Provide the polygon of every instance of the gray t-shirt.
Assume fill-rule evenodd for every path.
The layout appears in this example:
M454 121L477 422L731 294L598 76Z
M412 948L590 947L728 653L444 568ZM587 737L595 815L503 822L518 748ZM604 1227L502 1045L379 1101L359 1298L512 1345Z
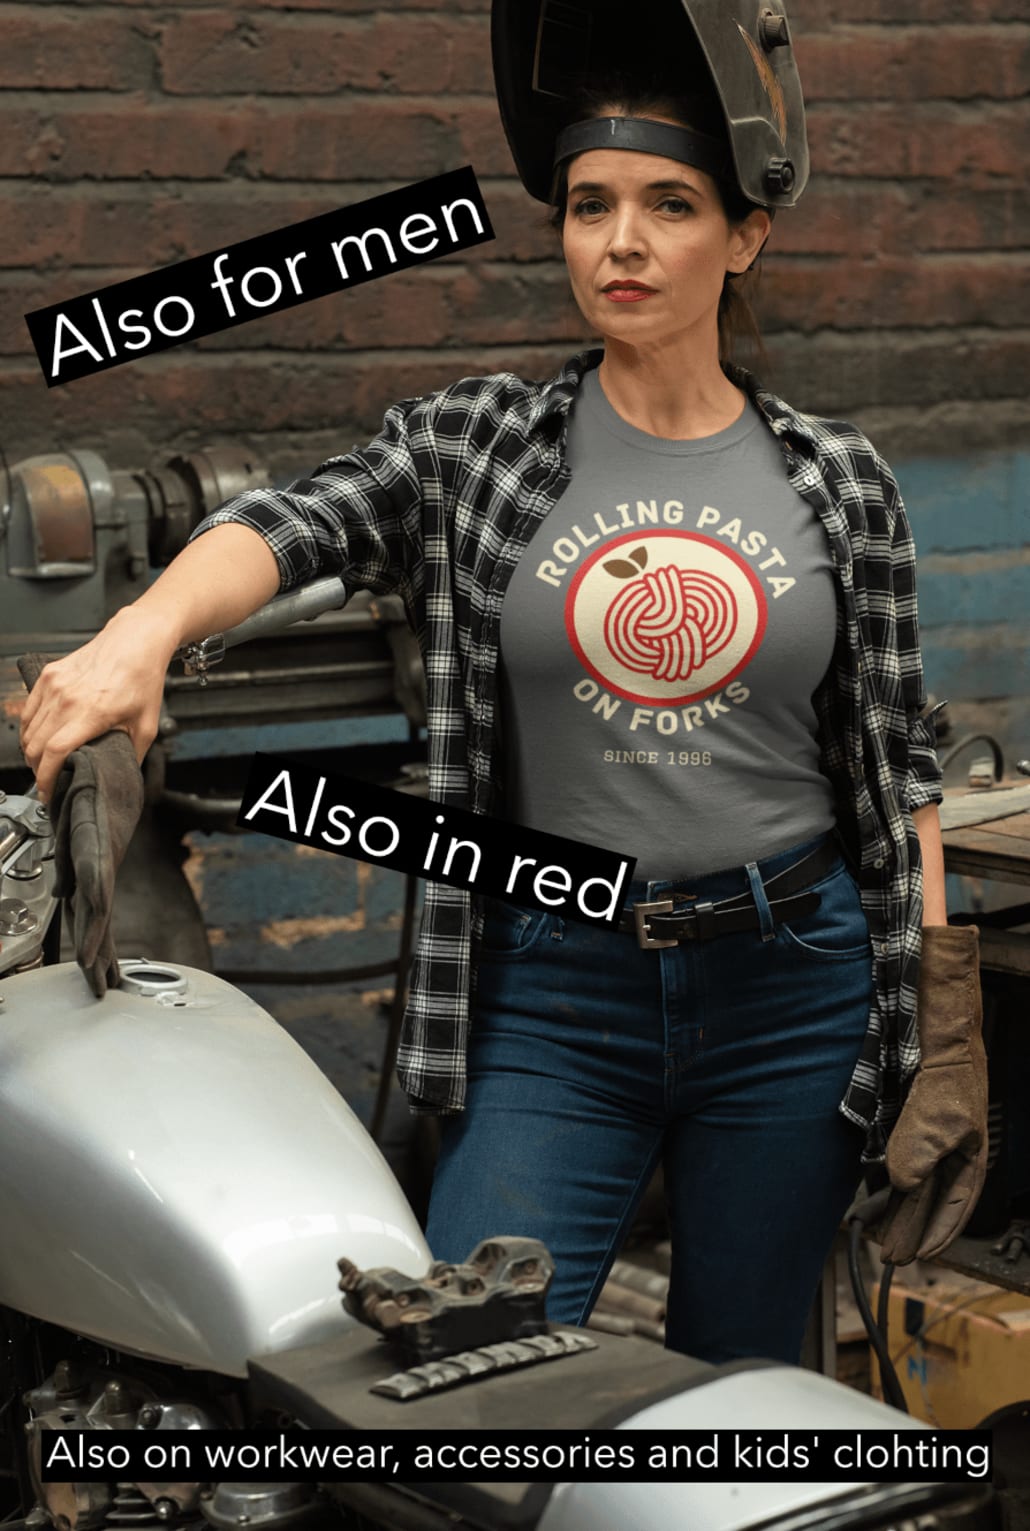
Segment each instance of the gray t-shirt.
M703 440L673 440L653 436L625 422L610 405L594 369L583 380L571 413L566 444L571 483L535 534L512 576L501 614L501 695L508 815L513 821L638 857L636 876L653 879L699 874L761 858L829 830L836 821L831 783L820 771L812 695L830 663L836 633L836 604L827 535L813 508L789 485L777 443L750 401L734 425Z

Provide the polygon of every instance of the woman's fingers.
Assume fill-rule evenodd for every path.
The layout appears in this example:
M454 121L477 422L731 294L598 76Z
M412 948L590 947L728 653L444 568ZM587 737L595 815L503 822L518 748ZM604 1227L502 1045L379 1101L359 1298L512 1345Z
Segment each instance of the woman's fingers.
M20 720L21 739L24 740L27 728L38 712L42 694L39 688L39 684L46 667L44 669L32 690L28 695L23 704Z
M104 630L82 648L46 666L29 697L21 722L21 743L26 760L34 772L40 795L49 801L64 760L75 748L115 728L129 733L138 761L142 759L157 733L167 658L167 643L153 638L153 629L128 618L128 610L112 620Z

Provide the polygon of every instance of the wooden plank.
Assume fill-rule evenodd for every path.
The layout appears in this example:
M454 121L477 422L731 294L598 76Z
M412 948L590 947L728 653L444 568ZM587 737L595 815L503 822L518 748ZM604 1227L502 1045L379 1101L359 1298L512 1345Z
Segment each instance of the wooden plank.
M985 826L944 832L942 837L946 871L961 875L980 876L997 880L1021 883L1030 881L1030 840L997 834Z
M984 827L986 832L1002 837L1024 842L1030 849L1030 813L1022 813L993 821Z
M941 1255L937 1256L934 1263L956 1270L964 1274L1030 1297L1030 1258L1025 1255L1015 1262L1008 1262L1001 1256L991 1252L991 1246L997 1239L976 1239L963 1236L955 1240Z
M980 933L980 964L982 969L1030 980L1030 935L1016 931L1001 931L982 926ZM1030 1004L1023 1016L1030 1019Z
M964 849L951 850L945 845L944 861L946 872L958 875L1019 884L1030 883L1030 858L1019 857L1005 858L987 851L968 851Z
M1022 783L959 793L946 793L939 810L942 828L953 829L980 823L989 823L1009 817L1021 817L1030 811L1030 782Z
M1030 813L1022 813L976 825L964 825L941 830L947 841L963 842L966 837L985 836L995 836L1002 840L1012 840L1030 842Z

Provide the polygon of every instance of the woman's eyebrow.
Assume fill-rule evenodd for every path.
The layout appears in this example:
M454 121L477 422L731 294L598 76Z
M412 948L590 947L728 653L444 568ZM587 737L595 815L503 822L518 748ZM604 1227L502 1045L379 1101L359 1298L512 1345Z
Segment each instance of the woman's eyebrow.
M666 179L647 183L646 190L685 190L699 196L703 194L699 187L685 180L679 179ZM597 192L609 190L607 183L594 181L578 181L569 188L569 194L581 192Z
M685 179L674 178L648 183L647 189L667 189L686 190L702 196L701 189Z

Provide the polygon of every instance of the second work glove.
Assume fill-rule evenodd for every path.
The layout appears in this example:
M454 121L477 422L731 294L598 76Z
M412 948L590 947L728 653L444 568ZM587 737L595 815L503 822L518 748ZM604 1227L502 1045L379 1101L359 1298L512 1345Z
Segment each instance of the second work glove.
M79 965L97 998L118 982L119 974L111 929L114 901L115 878L143 809L143 780L128 734L114 730L71 752L61 769L49 808L55 835L55 894L64 900ZM19 667L30 691L45 661L41 656L28 655L19 660Z
M987 1063L982 1037L982 1005L978 966L979 932L977 926L927 926L922 929L922 952L917 1008L921 1063L887 1145L886 1166L894 1190L881 1227L882 1257L897 1265L940 1253L964 1228L977 1203L985 1179L988 1148L987 1117L988 1092Z

